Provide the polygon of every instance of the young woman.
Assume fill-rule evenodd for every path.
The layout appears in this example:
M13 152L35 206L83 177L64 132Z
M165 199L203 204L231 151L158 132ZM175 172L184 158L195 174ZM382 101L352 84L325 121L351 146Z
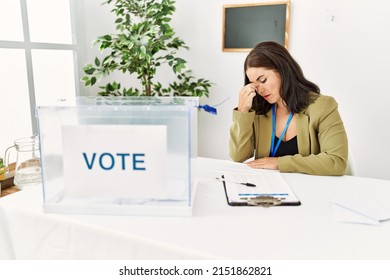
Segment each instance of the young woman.
M277 169L283 172L296 172L320 175L343 175L347 165L348 151L348 142L346 132L338 110L337 102L330 96L321 95L319 87L305 78L301 68L284 47L274 42L264 42L258 44L248 55L244 63L245 85L239 93L238 107L233 110L233 123L230 130L230 155L233 160L242 162L254 156L254 160L248 161L248 165L254 168Z

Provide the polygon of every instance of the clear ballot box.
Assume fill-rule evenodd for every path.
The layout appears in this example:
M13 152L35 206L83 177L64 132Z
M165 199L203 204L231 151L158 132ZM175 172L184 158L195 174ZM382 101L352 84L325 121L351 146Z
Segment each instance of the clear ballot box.
M197 127L196 116L198 104L198 97L78 97L73 100L60 102L50 106L37 106L36 113L38 124L41 158L43 197L43 207L46 212L90 214L157 215L190 216L192 212L194 193L194 183L191 177L191 157L196 156L196 139Z

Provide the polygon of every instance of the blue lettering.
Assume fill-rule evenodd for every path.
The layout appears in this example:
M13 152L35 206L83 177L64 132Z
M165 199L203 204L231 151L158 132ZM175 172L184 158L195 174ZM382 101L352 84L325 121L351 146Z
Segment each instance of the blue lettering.
M99 161L100 167L105 170L111 170L115 165L115 160L112 154L108 153L104 153L100 156ZM103 166L103 157L104 157L107 156L111 159L111 165L107 166L109 167Z
M138 163L144 163L144 160L137 160L137 157L143 157L146 155L142 153L143 154L133 154L133 169L136 170L145 170L145 167L140 167L139 168Z
M115 166L115 156L118 157L117 161L120 161L120 165L122 170L126 170L128 166L126 160L132 161L132 169L139 171L146 170L145 164L145 158L144 160L145 154L143 153L135 153L131 155L130 153L117 153L114 155L108 152L104 152L99 157L99 165L101 169L106 170L112 170ZM86 164L89 170L93 169L95 160L98 153L94 152L90 158L86 153L82 153ZM132 158L129 157L132 156Z
M122 159L122 170L125 170L126 169L125 158L126 156L130 156L130 154L128 153L117 153L116 155L121 157Z
M93 155L91 161L92 162L89 162L87 157L86 153L83 153L83 156L86 162L88 169L91 170L93 166L96 155L96 153L93 153Z

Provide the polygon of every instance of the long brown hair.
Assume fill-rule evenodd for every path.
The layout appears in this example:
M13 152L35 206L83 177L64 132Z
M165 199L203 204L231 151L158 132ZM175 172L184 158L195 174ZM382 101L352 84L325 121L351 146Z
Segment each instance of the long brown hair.
M286 49L285 47L275 42L270 41L257 44L248 55L245 61L244 66L245 85L249 84L250 82L246 74L246 70L251 67L261 67L278 72L281 78L281 90L280 95L290 112L297 113L304 109L320 95L320 88L314 83L306 79L301 68ZM272 105L257 94L253 100L252 109L256 111L256 114L266 114L270 109Z

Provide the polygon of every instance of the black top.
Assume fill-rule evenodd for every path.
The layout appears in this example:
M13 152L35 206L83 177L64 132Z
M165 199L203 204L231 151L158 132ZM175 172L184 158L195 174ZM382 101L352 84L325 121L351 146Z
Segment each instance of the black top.
M297 136L296 136L291 139L287 141L281 141L281 142L277 151L275 155L275 157L279 157L289 155L293 155L298 154L298 147L297 140ZM275 136L274 141L274 146L276 146L278 141L279 141L279 138Z

